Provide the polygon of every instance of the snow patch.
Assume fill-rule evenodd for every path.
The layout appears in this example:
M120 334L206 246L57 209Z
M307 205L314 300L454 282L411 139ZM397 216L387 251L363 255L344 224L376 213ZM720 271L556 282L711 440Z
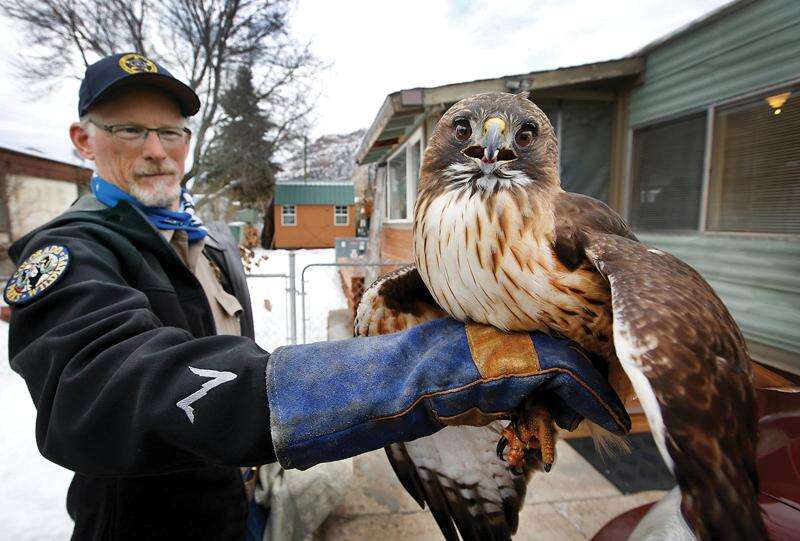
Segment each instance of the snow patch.
M21 541L70 539L73 524L66 511L66 494L73 473L49 461L40 455L35 440L35 408L23 379L10 368L8 356L8 324L0 321L0 397L0 432L3 436L3 443L0 447L0 524L2 524L3 538Z
M266 278L250 277L248 282L253 310L256 343L265 350L271 351L280 346L289 344L289 307L287 289L288 283L284 278ZM305 274L306 343L327 340L327 316L330 311L347 308L337 267L309 267ZM335 262L335 251L330 249L295 250L296 287L298 292L296 309L297 335L298 344L302 342L302 300L299 295L303 268L310 264ZM267 256L267 261L261 261L250 270L250 274L289 274L289 250L269 250L257 249L255 253L255 261L259 261L262 255ZM270 301L271 309L267 310L264 300Z

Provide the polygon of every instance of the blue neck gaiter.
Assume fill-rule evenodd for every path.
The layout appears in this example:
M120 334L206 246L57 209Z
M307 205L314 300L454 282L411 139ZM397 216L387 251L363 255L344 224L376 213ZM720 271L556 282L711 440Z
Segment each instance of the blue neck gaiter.
M127 201L143 212L154 226L160 230L183 230L187 232L188 242L194 242L202 239L209 233L195 212L193 200L191 194L182 188L179 211L172 211L163 207L154 207L146 206L129 194L95 174L90 181L92 192L98 200L109 207L115 207L121 199Z

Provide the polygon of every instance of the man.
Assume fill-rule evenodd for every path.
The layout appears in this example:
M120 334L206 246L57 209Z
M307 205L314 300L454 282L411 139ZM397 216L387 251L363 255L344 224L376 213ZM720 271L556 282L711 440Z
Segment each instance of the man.
M562 376L519 374L507 369L503 352L496 352L493 370L477 369L464 325L446 318L388 336L279 348L271 355L256 346L245 278L235 247L222 245L195 217L190 197L180 186L191 137L185 120L200 109L197 96L159 65L135 53L106 57L87 69L78 100L80 121L69 128L76 150L96 164L91 191L59 217L19 240L9 251L19 266L3 292L12 309L9 349L12 367L25 378L38 411L36 434L43 456L76 472L68 494L68 509L75 522L73 539L243 539L246 503L239 467L279 461L283 466L303 468L434 433L451 419L484 417L484 422L510 410L543 385L583 415L616 432L626 430L624 408L599 375L571 344L536 334L524 354L538 355L542 365L559 364Z

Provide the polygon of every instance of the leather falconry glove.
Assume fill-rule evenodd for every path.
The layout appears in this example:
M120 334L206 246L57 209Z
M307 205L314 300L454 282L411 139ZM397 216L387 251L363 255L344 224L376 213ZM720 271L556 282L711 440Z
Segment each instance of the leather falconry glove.
M441 318L389 335L277 348L270 357L267 369L267 389L272 437L277 458L284 468L307 468L319 463L343 459L400 441L408 441L433 434L448 424L481 425L505 417L531 395L544 398L557 425L570 430L584 417L619 435L630 429L630 419L616 394L575 343L536 332L504 333L490 327Z

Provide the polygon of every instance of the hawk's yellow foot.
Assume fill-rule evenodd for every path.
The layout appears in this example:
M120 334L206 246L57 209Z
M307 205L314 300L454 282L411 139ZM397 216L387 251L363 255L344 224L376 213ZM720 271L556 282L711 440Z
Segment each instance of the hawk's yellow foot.
M507 462L511 470L516 473L522 473L524 464L533 459L540 464L544 472L549 472L555 460L555 425L549 411L542 405L531 399L525 405L510 424L503 430L502 435L497 447L498 457Z

